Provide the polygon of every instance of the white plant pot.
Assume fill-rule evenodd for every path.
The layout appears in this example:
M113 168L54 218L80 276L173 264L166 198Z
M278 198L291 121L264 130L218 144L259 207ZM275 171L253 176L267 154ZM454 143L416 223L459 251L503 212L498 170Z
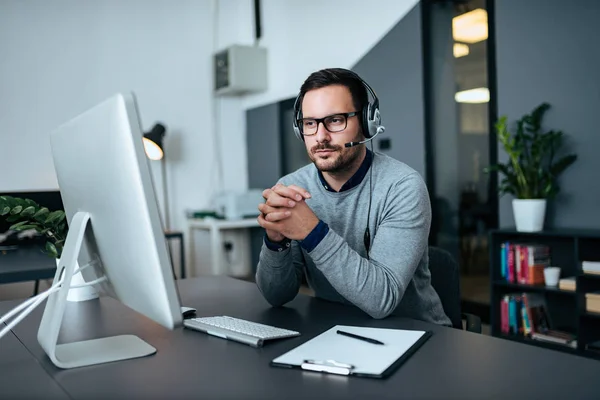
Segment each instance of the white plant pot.
M512 203L513 207L513 212L517 231L524 232L537 232L543 230L545 217L547 200L545 199L513 199Z
M79 302L84 301L95 299L99 297L97 292L92 285L87 287L77 288L70 288L67 297L67 301L75 302ZM73 275L70 286L80 285L86 283L80 271ZM56 258L57 267L58 267L60 260ZM77 264L75 268L78 269L79 265Z

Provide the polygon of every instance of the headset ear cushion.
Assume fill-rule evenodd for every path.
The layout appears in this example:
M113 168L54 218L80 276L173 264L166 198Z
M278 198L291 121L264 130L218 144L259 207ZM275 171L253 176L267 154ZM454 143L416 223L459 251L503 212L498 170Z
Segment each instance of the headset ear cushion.
M298 125L298 121L302 116L301 112L297 109L298 99L296 99L296 101L294 105L294 119L292 122L294 132L296 137L300 140L304 142L304 135L301 134L300 128Z
M370 121L371 107L371 103L368 103L363 109L361 117L362 121L362 128L363 134L367 139L371 137L372 133Z
M299 140L304 141L304 137L301 133L299 128L298 127L296 122L293 123L293 128L295 135Z
M298 120L303 117L302 116L299 103L300 103L300 96L299 93L295 100L293 108L293 112L294 120L292 121L293 129L295 136L300 140L304 142L304 135L301 134L300 128L298 125Z

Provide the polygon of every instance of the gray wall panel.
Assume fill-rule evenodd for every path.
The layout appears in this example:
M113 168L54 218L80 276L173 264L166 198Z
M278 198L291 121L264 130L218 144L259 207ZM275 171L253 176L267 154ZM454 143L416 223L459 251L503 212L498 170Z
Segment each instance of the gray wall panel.
M376 44L352 69L373 87L380 101L380 108L382 116L382 123L387 130L374 140L374 149L380 152L378 143L383 137L391 140L391 149L381 151L407 164L419 172L425 179L425 156L423 86L421 17L421 5L417 5Z
M597 205L600 198L600 186L596 185L600 162L598 151L600 144L600 134L596 117L600 109L600 48L599 44L600 34L600 0L575 0L567 2L559 0L530 0L526 1L504 0L496 1L498 105L498 115L507 115L512 122L544 101L549 102L552 107L546 114L545 122L546 128L562 130L568 135L570 146L579 156L579 160L561 176L560 183L563 192L550 206L546 221L548 227L600 228L600 216ZM500 226L514 226L511 199L505 195L500 201ZM499 159L506 160L505 152L499 146Z

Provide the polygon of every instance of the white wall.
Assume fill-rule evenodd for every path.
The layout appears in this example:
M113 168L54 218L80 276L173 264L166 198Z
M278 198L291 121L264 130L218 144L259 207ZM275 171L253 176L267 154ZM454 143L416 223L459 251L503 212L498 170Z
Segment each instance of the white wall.
M169 127L166 139L172 220L175 226L182 226L183 209L205 206L215 180L208 177L214 170L213 154L214 124L211 111L211 57L213 42L212 1L127 0L80 1L56 0L29 0L25 1L1 1L0 6L0 124L0 161L3 168L12 171L0 175L0 191L57 189L47 133L60 124L118 91L133 90L137 95L144 129L150 129L156 121L163 121ZM162 193L159 163L152 164L157 190ZM228 176L231 185L240 184L236 176Z
M242 112L244 97L215 97L213 102L216 125L215 129L217 144L223 156L222 160L223 179L222 184L215 191L241 191L247 189L247 165L245 125L245 114ZM214 38L213 48L218 51L234 44L244 44L249 45L254 43L254 13L252 0L217 0L215 4L213 20L217 22Z

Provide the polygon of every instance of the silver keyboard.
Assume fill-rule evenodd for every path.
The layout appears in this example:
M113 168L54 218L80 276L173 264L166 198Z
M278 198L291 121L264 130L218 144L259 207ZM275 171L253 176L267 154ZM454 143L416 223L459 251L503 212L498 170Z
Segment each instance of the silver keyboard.
M279 339L300 336L299 332L285 329L228 316L214 316L212 317L205 317L186 319L183 323L185 327L207 333L214 336L236 341L250 345L254 347L260 347L267 340Z

